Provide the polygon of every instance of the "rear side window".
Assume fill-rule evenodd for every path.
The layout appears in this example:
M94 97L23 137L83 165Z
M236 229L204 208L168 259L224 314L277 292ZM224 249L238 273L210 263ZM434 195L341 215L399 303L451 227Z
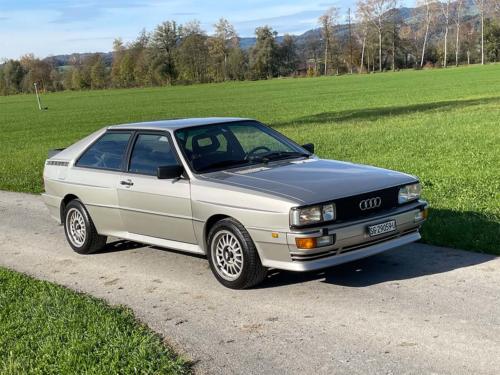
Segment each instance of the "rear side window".
M129 172L150 175L156 175L158 167L163 166L171 166L179 164L171 148L171 145L167 136L162 134L139 134L135 143L131 156L129 170Z
M76 166L83 167L87 167L99 169L117 170L121 169L129 141L132 133L130 132L111 132L104 135L84 152L76 164Z

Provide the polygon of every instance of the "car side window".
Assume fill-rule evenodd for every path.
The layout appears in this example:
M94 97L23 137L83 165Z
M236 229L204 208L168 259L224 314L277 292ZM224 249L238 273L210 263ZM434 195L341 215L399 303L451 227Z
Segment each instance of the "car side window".
M99 139L84 152L77 162L75 166L100 169L117 170L121 170L123 161L132 132L108 132Z
M178 165L178 162L172 149L168 137L163 134L139 134L132 151L129 168L129 172L150 175L156 175L158 167L163 166L169 166Z

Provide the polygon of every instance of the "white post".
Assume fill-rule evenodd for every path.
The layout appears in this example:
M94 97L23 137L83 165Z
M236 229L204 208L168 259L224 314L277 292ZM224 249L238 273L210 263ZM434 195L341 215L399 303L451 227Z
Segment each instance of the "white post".
M39 96L37 85L36 81L34 84L35 90L36 95L37 99L38 106L40 111L42 110L41 102Z

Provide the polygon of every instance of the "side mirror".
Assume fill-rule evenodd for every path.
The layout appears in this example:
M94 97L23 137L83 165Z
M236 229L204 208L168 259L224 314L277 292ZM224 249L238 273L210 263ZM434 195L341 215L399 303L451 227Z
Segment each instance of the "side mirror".
M315 147L314 144L310 143L302 145L302 147L312 154L314 154Z
M160 179L171 179L180 178L184 172L184 168L182 166L178 165L175 165L171 166L162 166L158 167L157 172L157 178Z

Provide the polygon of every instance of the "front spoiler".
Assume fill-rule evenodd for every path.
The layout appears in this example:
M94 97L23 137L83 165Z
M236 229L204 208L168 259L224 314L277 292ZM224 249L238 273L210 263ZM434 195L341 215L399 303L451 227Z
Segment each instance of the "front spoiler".
M416 231L409 234L359 249L320 259L303 262L289 261L280 261L272 260L265 266L270 266L274 268L291 271L297 271L301 272L317 270L349 262L367 257L386 251L414 242L420 240L421 237L418 231Z

